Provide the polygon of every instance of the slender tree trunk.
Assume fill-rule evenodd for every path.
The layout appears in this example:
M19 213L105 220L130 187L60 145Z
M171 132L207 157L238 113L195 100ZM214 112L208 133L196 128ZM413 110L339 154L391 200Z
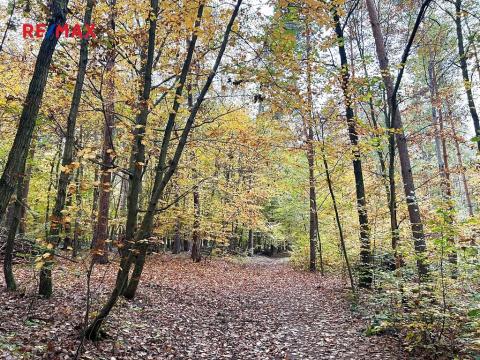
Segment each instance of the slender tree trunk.
M45 217L44 221L45 231L45 236L47 239L48 235L48 224L50 213L50 197L54 181L53 180L55 168L55 164L57 163L57 156L60 160L61 154L60 156L61 150L61 142L60 142L56 153L50 164L49 180L48 184L47 195L47 203L45 211Z
M121 269L126 269L125 280L125 285L128 285L128 273L135 257L131 249L131 245L134 241L137 230L139 199L141 192L145 161L145 146L143 142L149 112L148 103L150 98L155 47L155 39L158 9L158 0L151 0L151 14L154 18L150 17L149 33L146 58L142 59L142 86L138 101L141 109L136 117L136 125L134 131L134 135L135 139L132 147L130 159L130 169L129 190L127 200L127 216L125 240L125 245L122 251L123 254L121 264ZM117 275L117 281L122 276L121 272ZM121 289L119 293L123 293L124 289ZM138 248L134 251L139 254Z
M384 40L377 13L373 0L366 0L367 7L375 43L377 56L379 63L383 80L387 94L389 112L392 119L390 125L395 132L395 137L390 135L390 185L391 207L394 208L396 199L394 179L393 175L394 153L394 144L396 139L400 162L402 178L414 243L416 253L418 257L417 262L417 268L421 277L428 273L428 268L423 258L426 251L426 247L422 219L415 192L415 188L406 137L404 133L402 120L396 97L396 92L399 86L409 51L420 22L423 18L428 2L422 7L411 35L406 49L402 57L402 67L400 71L396 86L394 86L390 73L389 63L385 47Z
M56 199L50 222L50 227L49 234L46 240L48 244L58 244L58 237L60 232L60 228L64 225L64 217L62 213L64 209L67 193L67 188L70 181L70 175L73 171L71 165L73 160L75 140L75 131L76 123L88 60L88 39L84 38L81 41L77 76L67 121L67 130L65 138L65 144L62 159L62 170L59 176ZM51 270L54 252L54 247L45 253L51 255L45 260L45 265L40 269L39 294L50 298L52 291L52 285ZM84 23L90 24L94 5L94 0L88 0L84 16Z
M400 242L400 237L398 229L398 223L397 216L396 201L392 202L390 187L390 177L394 175L389 176L387 173L387 168L384 154L379 146L376 151L378 156L381 176L385 187L390 218L391 240L392 248L395 253L399 242ZM374 137L380 145L381 140L379 133L379 127L373 101L373 96L369 96L369 108L370 116L375 133ZM360 54L365 78L369 78L367 67L364 54L364 49L361 45L360 39L358 38L358 34L355 34L356 41ZM395 184L394 184L393 190L395 193ZM393 136L391 133L389 137ZM371 92L370 86L369 89ZM368 114L366 114L367 118Z
M462 0L455 0L455 22L456 26L457 40L460 64L465 90L467 96L469 109L472 119L474 126L476 136L475 137L478 149L480 152L480 123L479 116L477 112L472 91L472 86L468 72L467 55L465 51L464 45L462 25Z
M75 176L76 190L75 198L76 200L76 210L74 227L74 231L72 251L72 258L75 258L77 256L80 246L81 223L81 208L82 204L81 187L81 183L83 180L83 168L79 167Z
M352 106L353 100L350 93L350 77L347 57L344 44L344 36L342 27L336 9L333 9L333 17L335 24L335 31L337 38L339 52L341 63L341 74L342 88L346 110L346 115L349 137L354 157L353 161L353 165L355 180L358 217L360 226L360 244L361 248L360 255L360 263L361 267L359 281L359 286L364 287L370 287L373 279L371 265L370 232L366 206L366 198L361 157L358 147L358 136L356 128L356 122Z
M90 218L92 227L92 240L90 244L90 248L93 249L93 237L95 232L98 213L98 207L99 189L99 185L96 184L100 184L99 177L99 171L98 167L95 167L94 172L94 185L92 197L92 205L91 214Z
M316 197L315 163L314 135L313 128L313 106L312 83L311 52L311 30L309 22L307 20L306 27L307 56L306 61L307 67L306 71L307 79L307 91L308 113L304 122L304 129L306 140L306 153L309 170L309 249L310 253L309 262L309 267L310 271L316 271L316 253L317 233L318 229L316 220L317 216Z
M456 126L455 121L451 118L452 114L449 114L451 120L450 124L452 131L456 153L457 160L463 187L465 199L466 200L468 213L470 217L474 217L473 207L468 182L466 176L466 168L464 164L457 133L456 130Z
M316 183L314 169L314 161L313 134L313 130L310 125L308 129L307 150L307 157L309 169L309 240L310 256L309 267L310 271L316 271L316 254L317 232L317 224L316 219L317 215L316 200Z
M80 236L82 232L82 225L81 221L82 213L82 191L83 171L83 167L84 166L80 165L77 170L75 177L75 221L73 231L72 257L74 259L76 258L80 249ZM83 141L83 126L80 126L80 133L78 137L78 142L80 147L82 147Z
M26 219L28 203L28 198L30 186L30 181L32 173L33 161L35 154L35 139L34 139L30 149L29 156L30 161L27 161L25 173L25 177L23 180L23 193L21 198L22 206L20 212L20 222L18 232L22 235L26 233L26 223L27 219Z
M115 119L115 84L114 79L115 53L115 45L112 43L108 50L106 64L106 84L107 92L104 107L104 120L105 120L103 133L102 162L99 190L99 196L98 215L93 240L92 246L94 250L93 260L97 263L105 264L108 263L108 253L106 241L108 240L108 224L110 204L110 196L112 188L112 177L111 172L114 165L115 154L113 140L113 135ZM115 9L113 5L109 15L109 30L113 35L115 31Z
M445 198L449 201L451 200L452 193L451 189L450 176L447 171L448 163L448 155L442 131L443 129L443 119L442 110L438 103L438 93L435 68L433 59L430 59L428 72L429 76L429 85L431 97L432 113L432 124L434 131L435 145L437 161L442 182L441 187Z
M13 0L11 9L9 9L10 12L8 20L6 24L5 30L2 37L0 44L0 53L2 52L4 44L7 38L8 31L12 29L11 28L13 23L13 18L16 8L17 3L15 2L17 1Z
M182 244L181 245L180 228L180 222L178 216L175 222L174 238L172 252L173 254L177 254L181 252Z
M200 226L200 199L199 195L198 186L195 186L193 192L194 214L193 232L192 239L192 246L191 257L194 262L201 262L201 242L199 230Z
M318 208L317 211L315 219L317 230L318 250L319 254L320 266L321 275L324 276L324 271L323 254L323 250L322 245L319 228L318 212Z
M254 237L253 230L251 229L249 229L248 234L248 256L250 256L250 257L254 256Z
M0 219L4 217L5 212L16 186L19 170L27 156L32 138L36 120L45 89L51 61L58 40L55 36L43 38L37 57L32 78L30 82L29 87L20 118L18 129L0 180ZM53 0L50 4L50 18L48 22L49 26L63 25L66 21L67 5L67 0Z
M340 244L341 248L344 258L349 278L350 282L351 289L355 292L355 285L350 264L348 257L343 231L339 215L338 209L330 175L329 168L325 153L325 148L323 145L322 154L323 162L325 170L326 178L329 191L332 201L334 209L337 226L339 232ZM323 139L323 130L322 132L322 141Z
M7 236L3 268L4 268L4 274L7 290L14 291L16 290L16 284L13 272L12 265L15 239L20 222L21 221L22 197L24 193L24 187L26 182L25 165L25 161L19 170L19 178L17 184L16 198L12 208L13 215Z
M436 155L441 179L441 189L443 196L448 208L449 214L446 215L446 220L449 227L453 226L454 219L453 214L453 203L450 176L448 168L448 154L445 140L443 132L443 121L442 108L438 104L438 90L434 60L431 53L428 69L429 79L429 87L431 96L432 114L432 123L434 131ZM456 268L457 262L457 256L455 248L455 241L453 233L447 234L447 241L454 249L448 256L449 261L454 267L452 274L453 278L457 276L457 272Z

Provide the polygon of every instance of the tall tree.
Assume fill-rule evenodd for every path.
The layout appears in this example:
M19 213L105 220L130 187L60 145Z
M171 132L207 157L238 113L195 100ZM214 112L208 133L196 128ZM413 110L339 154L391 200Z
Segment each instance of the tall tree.
M376 8L373 0L366 0L366 3L375 43L377 57L386 91L387 93L391 132L390 137L390 173L393 169L394 143L396 139L399 155L402 178L414 243L415 249L418 255L417 265L420 276L427 275L428 269L423 258L426 250L426 245L422 220L419 206L417 201L413 176L407 142L403 127L403 124L397 99L397 94L410 51L412 45L421 22L431 1L425 0L422 4L402 56L399 73L394 84L393 80L390 73L389 62L386 50L383 36ZM391 207L395 206L395 190L394 177L390 175L390 191Z
M50 228L47 243L52 245L46 253L50 254L40 271L39 294L49 298L52 291L52 286L51 269L54 252L54 247L58 242L58 237L65 218L62 213L64 209L67 195L67 188L70 181L70 177L73 172L72 164L74 153L76 124L88 60L88 36L81 39L80 52L77 75L69 112L67 120L67 130L65 136L65 142L62 159L62 170L59 176L57 191L54 208L50 220ZM93 10L95 4L94 0L88 0L84 16L84 24L90 24Z
M317 220L316 180L315 177L315 160L314 137L313 125L314 123L313 104L312 85L312 76L311 53L312 49L311 42L311 29L308 19L306 22L306 40L307 44L306 57L307 93L307 113L304 120L304 129L306 145L306 150L309 172L309 235L310 257L309 267L311 272L316 270L316 249L318 225Z
M192 237L192 244L191 257L194 262L201 262L201 250L200 227L200 202L199 189L198 184L194 186L193 194L194 216L193 228Z
M454 209L450 176L448 153L444 133L443 108L437 104L439 104L439 99L437 75L434 58L431 50L428 67L428 79L431 98L432 123L434 131L435 145L436 154L439 171L441 179L441 189L444 201L447 207L446 219L449 227L453 226L454 220L453 211ZM454 250L449 252L448 256L450 263L456 267L457 261L456 251ZM454 248L455 246L455 241L453 233L451 232L446 235L448 243ZM456 276L457 272L455 268L452 276Z
M113 141L113 134L115 119L115 93L114 70L116 53L115 50L115 10L116 0L111 0L109 5L110 9L108 25L108 30L110 34L109 39L113 39L108 45L105 73L106 78L105 82L106 90L103 113L104 113L104 120L101 174L100 178L98 208L98 214L94 234L92 247L94 248L94 261L100 263L108 263L108 254L106 244L108 237L108 224L110 204L110 196L112 188L112 172L114 165L115 153Z
M361 249L360 256L361 270L359 280L359 286L364 287L370 287L373 279L371 266L370 231L366 206L366 196L361 156L359 148L359 139L356 127L357 126L352 105L353 101L351 94L350 75L347 55L345 48L345 42L342 25L336 7L333 6L332 11L338 48L341 64L341 85L343 93L348 132L353 154L353 167L355 179L356 196L358 217L360 226L360 243Z
M7 290L13 291L16 290L16 284L13 272L12 266L14 250L15 239L21 220L22 199L24 192L24 187L26 183L26 177L25 170L26 166L24 162L20 169L20 177L17 183L17 188L16 197L12 209L13 215L9 226L10 226L8 231L5 249L4 264L3 263L4 274Z
M44 37L38 53L33 73L23 107L18 127L13 144L10 150L7 161L0 179L0 220L4 215L11 197L15 189L18 178L19 170L26 158L29 150L37 117L45 88L52 58L58 40L54 33L49 36ZM49 27L63 26L66 20L68 0L54 0L49 4L50 16L48 23Z

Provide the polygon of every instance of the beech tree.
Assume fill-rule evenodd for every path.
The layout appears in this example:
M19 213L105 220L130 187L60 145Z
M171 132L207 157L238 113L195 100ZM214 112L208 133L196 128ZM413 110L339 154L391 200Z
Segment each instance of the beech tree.
M76 124L88 60L88 38L82 38L80 48L80 55L76 80L67 121L67 128L65 136L65 141L62 159L62 167L59 176L56 199L50 220L50 228L48 238L46 239L48 259L41 267L39 286L39 294L49 298L52 293L51 264L54 254L54 248L58 245L60 229L63 226L69 226L65 220L66 218L62 213L64 209L67 196L67 189L74 169L76 164L73 163L75 140L75 134ZM84 24L91 24L94 1L88 1L86 7L84 18Z
M36 120L45 89L51 61L58 40L56 36L50 36L44 38L38 53L37 59L24 104L16 135L0 180L0 219L4 215L11 196L15 189L17 182L19 170L23 165L27 156L32 138ZM48 23L48 27L53 26L64 25L66 20L67 6L68 2L64 0L57 0L50 3L50 17Z

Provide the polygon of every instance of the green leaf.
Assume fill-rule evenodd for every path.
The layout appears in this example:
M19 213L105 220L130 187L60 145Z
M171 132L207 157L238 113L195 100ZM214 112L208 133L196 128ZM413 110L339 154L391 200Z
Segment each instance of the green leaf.
M470 317L477 318L475 317L480 317L480 309L473 309L468 312L468 316Z

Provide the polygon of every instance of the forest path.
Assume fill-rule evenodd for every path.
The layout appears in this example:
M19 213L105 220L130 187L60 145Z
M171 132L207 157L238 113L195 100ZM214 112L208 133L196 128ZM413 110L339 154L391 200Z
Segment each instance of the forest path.
M184 256L158 255L149 258L137 297L132 301L121 300L104 328L111 337L97 344L87 343L83 359L404 359L396 340L389 337L367 337L363 335L364 322L350 311L344 286L338 278L293 270L284 259L268 259L259 257L243 260L215 260L194 264ZM0 324L0 358L8 352L1 345L8 338L11 345L17 347L9 354L20 355L24 346L36 359L39 352L34 343L44 344L43 359L71 359L78 342L78 330L75 325L81 321L85 299L84 276L79 276L70 263L58 265L54 274L59 285L55 289L55 295L50 301L40 300L34 302L30 322L27 326L24 321L31 299L28 295L24 297L5 293L5 287L0 288ZM94 305L107 295L113 280L114 265L98 267L93 275ZM17 275L23 278L32 275L22 269Z

